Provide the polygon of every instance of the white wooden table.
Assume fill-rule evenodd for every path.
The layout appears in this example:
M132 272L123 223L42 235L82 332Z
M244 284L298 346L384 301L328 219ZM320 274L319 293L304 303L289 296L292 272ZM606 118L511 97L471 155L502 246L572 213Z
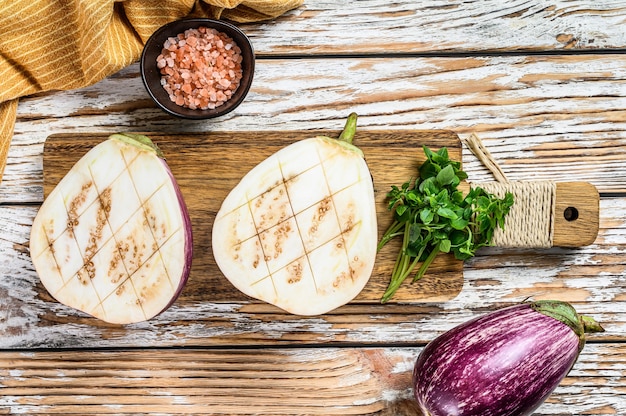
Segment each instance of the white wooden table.
M274 21L240 26L250 35L257 53L256 76L249 96L236 111L214 121L192 122L169 117L155 107L144 90L135 64L92 86L78 90L42 94L22 99L0 195L0 414L362 414L417 415L410 388L412 364L424 345L442 332L473 317L529 298L570 300L577 310L602 322L607 332L591 337L574 368L535 415L626 415L626 29L626 1L606 0L534 1L395 1L369 0L365 1L312 1ZM339 129L350 111L360 114L359 129L449 129L462 137L478 133L510 179L546 179L591 182L600 192L600 232L594 244L578 249L484 249L464 266L464 286L458 296L446 302L384 305L350 304L328 315L307 318L288 315L257 302L211 303L197 284L183 294L170 310L148 322L126 326L107 325L57 303L47 294L34 271L28 251L30 225L43 199L42 155L45 138L54 133L110 133L129 130L167 133ZM466 148L462 160L472 182L492 179Z

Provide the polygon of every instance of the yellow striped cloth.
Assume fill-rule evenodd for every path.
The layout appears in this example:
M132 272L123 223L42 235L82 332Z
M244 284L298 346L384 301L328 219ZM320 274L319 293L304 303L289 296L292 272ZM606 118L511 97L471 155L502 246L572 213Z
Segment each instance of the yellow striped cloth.
M8 0L0 2L0 182L14 130L18 99L42 91L75 89L92 84L134 62L139 58L144 43L154 30L170 21L189 16L198 16L247 22L271 19L302 4L303 0Z

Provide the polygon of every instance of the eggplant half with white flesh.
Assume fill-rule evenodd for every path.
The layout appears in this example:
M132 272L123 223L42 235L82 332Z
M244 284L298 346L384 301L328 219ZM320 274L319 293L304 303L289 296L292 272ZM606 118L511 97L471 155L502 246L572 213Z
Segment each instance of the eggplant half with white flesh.
M33 222L30 238L30 252L33 263L43 285L53 297L62 303L110 323L125 324L148 320L168 308L178 296L186 282L190 271L192 256L192 233L189 215L179 188L158 147L146 136L131 134L115 134L90 150L75 164L46 198Z
M571 305L566 302L547 300L521 304L501 309L459 325L438 337L427 345L417 359L413 373L414 394L419 406L426 416L528 416L543 403L572 368L585 344L585 334L605 331L596 321L589 317L579 315Z
M216 216L212 233L212 246L216 263L229 281L238 289L249 296L277 306L290 313L301 315L316 315L325 313L347 303L357 296L369 280L375 262L377 239L377 226L372 178L361 150L351 144L356 128L357 115L353 113L349 116L344 130L338 139L326 137L314 137L293 143L281 149L250 170L228 194Z

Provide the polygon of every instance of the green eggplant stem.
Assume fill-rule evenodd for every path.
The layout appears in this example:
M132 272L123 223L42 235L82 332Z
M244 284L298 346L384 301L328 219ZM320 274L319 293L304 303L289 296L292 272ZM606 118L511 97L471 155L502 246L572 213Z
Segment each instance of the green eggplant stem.
M342 132L338 138L333 138L326 136L316 136L320 139L322 139L328 142L337 144L350 151L356 153L364 159L364 153L356 146L352 143L356 132L357 124L357 114L353 112L348 117L346 121L345 126Z
M109 136L110 139L115 139L134 146L138 147L147 151L155 153L160 158L164 159L164 155L155 143L148 137L144 135L133 133L117 133Z
M604 328L601 325L601 324L596 321L591 317L583 315L580 316L584 328L584 332L587 333L592 333L605 332Z
M357 114L353 112L349 115L347 119L343 130L338 139L340 141L345 142L351 145L355 135L357 124L357 118L358 118Z
M532 309L547 316L549 316L569 326L579 338L579 352L585 344L585 334L590 333L605 332L604 328L596 321L592 318L587 316L579 315L571 304L562 301L552 300L541 300L529 303Z

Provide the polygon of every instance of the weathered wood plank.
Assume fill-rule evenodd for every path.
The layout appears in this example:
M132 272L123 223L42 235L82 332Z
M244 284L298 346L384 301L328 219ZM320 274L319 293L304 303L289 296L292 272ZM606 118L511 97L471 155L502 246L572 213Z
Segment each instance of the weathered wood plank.
M49 134L71 132L94 132L109 133L121 130L148 131L170 133L216 131L247 131L340 129L348 113L355 110L360 115L359 129L447 129L465 137L473 132L478 133L510 179L549 179L592 182L602 192L626 192L626 55L593 55L589 56L532 56L469 58L402 58L389 67L384 59L355 59L349 66L342 60L326 60L323 66L316 59L259 61L257 74L250 95L236 111L217 120L198 122L180 120L167 116L150 102L138 76L137 67L133 66L106 80L85 89L47 94L23 100L18 109L18 120L0 193L0 202L41 202L41 157L44 141ZM472 181L490 179L467 151L463 161Z
M605 326L607 332L593 337L598 340L623 340L626 333L626 242L626 198L603 198L600 203L600 228L598 237L592 245L576 249L520 250L492 248L480 251L476 257L465 263L463 288L457 297L446 302L385 305L353 303L324 316L301 317L285 314L266 304L239 302L213 302L203 279L190 280L177 301L168 311L148 322L125 326L108 325L57 303L46 292L35 273L27 249L30 228L37 206L0 206L0 268L0 348L92 347L199 346L324 344L330 342L376 345L392 342L402 344L428 341L447 329L497 307L523 301L529 297L537 299L553 298L571 301L580 312L593 316Z
M421 348L405 348L354 348L203 350L145 350L0 352L0 382L3 394L0 400L0 411L12 413L45 414L73 413L106 414L160 413L175 414L338 414L419 415L411 396L411 370ZM578 415L605 414L624 414L626 410L626 389L620 380L625 365L626 345L610 344L587 344L571 372L535 415L574 414Z
M417 2L408 0L390 2L382 0L353 1L343 0L306 2L302 7L272 22L242 26L251 37L258 54L264 55L374 53L435 53L446 52L568 50L608 48L622 48L626 46L626 35L623 29L624 2L612 0L527 1L514 0L504 3L498 0L468 1L454 0L450 1L430 0Z

